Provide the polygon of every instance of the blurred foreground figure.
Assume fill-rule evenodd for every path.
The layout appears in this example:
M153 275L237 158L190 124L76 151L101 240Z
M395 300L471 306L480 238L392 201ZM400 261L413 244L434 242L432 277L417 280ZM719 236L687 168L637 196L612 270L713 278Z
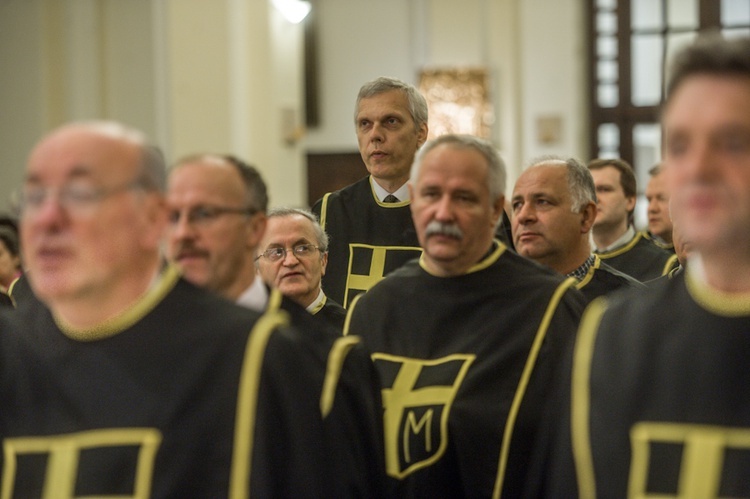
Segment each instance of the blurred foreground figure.
M160 155L146 143L140 133L115 123L79 123L62 126L41 140L30 156L22 190L21 236L29 283L39 300L30 300L16 311L0 312L0 393L5 407L0 414L0 437L3 443L2 494L15 497L208 497L359 496L379 493L378 449L379 433L369 417L377 396L352 393L346 378L368 376L368 363L345 363L351 344L333 347L340 355L327 356L331 343L322 344L305 332L286 326L289 317L279 310L261 315L183 281L174 267L162 265L159 249L167 218L164 194L164 166Z
M675 224L692 247L685 270L672 278L662 280L647 291L593 303L584 316L564 388L569 392L570 417L560 421L558 437L551 446L554 465L542 475L553 481L548 497L750 497L750 371L747 367L750 350L750 118L750 39L726 40L712 37L700 39L677 55L671 67L666 104L662 116L665 139L664 167Z

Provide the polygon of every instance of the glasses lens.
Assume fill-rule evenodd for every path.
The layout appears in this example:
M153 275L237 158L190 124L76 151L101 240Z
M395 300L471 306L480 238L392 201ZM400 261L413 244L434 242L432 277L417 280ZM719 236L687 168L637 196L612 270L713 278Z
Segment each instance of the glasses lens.
M286 252L284 248L271 248L265 252L266 258L273 262L278 261L283 258Z
M294 247L294 251L295 255L302 257L309 256L312 252L314 247L311 245L307 244L304 244Z

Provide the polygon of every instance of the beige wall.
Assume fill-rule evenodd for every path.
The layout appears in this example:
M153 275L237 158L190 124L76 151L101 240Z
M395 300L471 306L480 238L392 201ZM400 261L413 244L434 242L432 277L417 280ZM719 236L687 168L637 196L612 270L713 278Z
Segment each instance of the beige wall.
M484 65L490 70L496 119L492 137L509 164L510 187L524 161L541 153L584 155L585 144L583 15L581 1L565 0L317 0L321 124L298 143L287 144L281 127L285 121L303 122L302 27L287 23L267 0L5 0L0 3L0 174L0 209L4 208L13 188L20 184L25 157L39 135L67 120L101 118L121 120L142 129L164 149L169 160L198 151L231 152L257 165L269 182L272 205L302 205L305 187L304 152L357 151L352 123L353 103L360 84L379 75L395 76L415 83L421 67L448 65ZM560 142L545 145L537 139L537 118L551 116L562 119Z

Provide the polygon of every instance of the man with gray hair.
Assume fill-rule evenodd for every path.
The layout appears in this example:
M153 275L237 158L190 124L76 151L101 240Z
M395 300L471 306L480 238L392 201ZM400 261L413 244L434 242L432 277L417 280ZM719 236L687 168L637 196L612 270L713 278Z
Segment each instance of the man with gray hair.
M505 168L496 150L488 142L471 136L444 135L426 144L415 159L409 184L412 199L411 210L424 255L390 274L351 305L348 333L361 335L372 352L380 374L384 412L386 470L397 497L517 497L528 470L526 454L545 415L542 409L558 359L573 337L585 300L573 287L575 282L522 258L492 237L504 205Z
M639 281L603 263L599 257L591 253L590 234L597 213L595 185L592 175L587 167L574 158L565 158L554 156L545 156L532 161L516 181L511 200L513 239L517 253L567 276L576 278L578 282L576 286L589 300L619 288L632 286L644 287Z
M313 206L313 210L331 239L328 269L323 279L323 287L327 294L346 308L356 294L362 293L405 262L419 256L420 249L409 211L410 195L406 185L415 153L426 139L428 131L427 118L427 102L415 87L395 78L380 77L362 86L357 97L354 119L360 154L370 175L338 191L327 194Z
M306 210L291 208L277 208L268 212L266 229L258 247L258 255L255 260L261 278L269 285L280 290L283 294L305 307L308 312L327 321L342 332L346 314L342 306L326 296L321 287L321 277L325 275L328 258L328 236L318 222L314 214Z
M380 497L379 417L374 369L362 347L291 325L288 312L269 309L263 316L183 280L175 266L163 264L160 248L167 219L164 162L140 133L114 122L70 123L51 132L36 145L30 156L20 196L22 249L30 288L37 295L14 311L0 309L0 396L5 403L0 418L0 437L4 449L0 470L4 493L18 497L61 496L134 497ZM188 210L192 222L207 214Z

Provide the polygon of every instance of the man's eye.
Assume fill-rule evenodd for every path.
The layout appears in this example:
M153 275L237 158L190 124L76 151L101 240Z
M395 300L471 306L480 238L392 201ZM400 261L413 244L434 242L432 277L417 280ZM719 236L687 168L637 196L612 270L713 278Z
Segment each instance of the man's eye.
M36 188L34 189L28 189L23 192L23 201L25 205L33 206L37 206L41 205L46 197L46 190L42 188Z
M191 213L191 218L196 221L203 221L212 219L215 215L215 212L209 208L202 207L194 209Z
M728 136L723 142L725 149L731 152L745 152L748 148L748 141L744 137L738 136Z
M70 201L77 202L86 202L91 200L95 198L96 194L95 190L89 187L83 186L78 186L72 185L65 188L61 194L65 198Z
M294 250L296 254L303 256L309 255L313 251L314 247L312 244L304 244L296 246Z

